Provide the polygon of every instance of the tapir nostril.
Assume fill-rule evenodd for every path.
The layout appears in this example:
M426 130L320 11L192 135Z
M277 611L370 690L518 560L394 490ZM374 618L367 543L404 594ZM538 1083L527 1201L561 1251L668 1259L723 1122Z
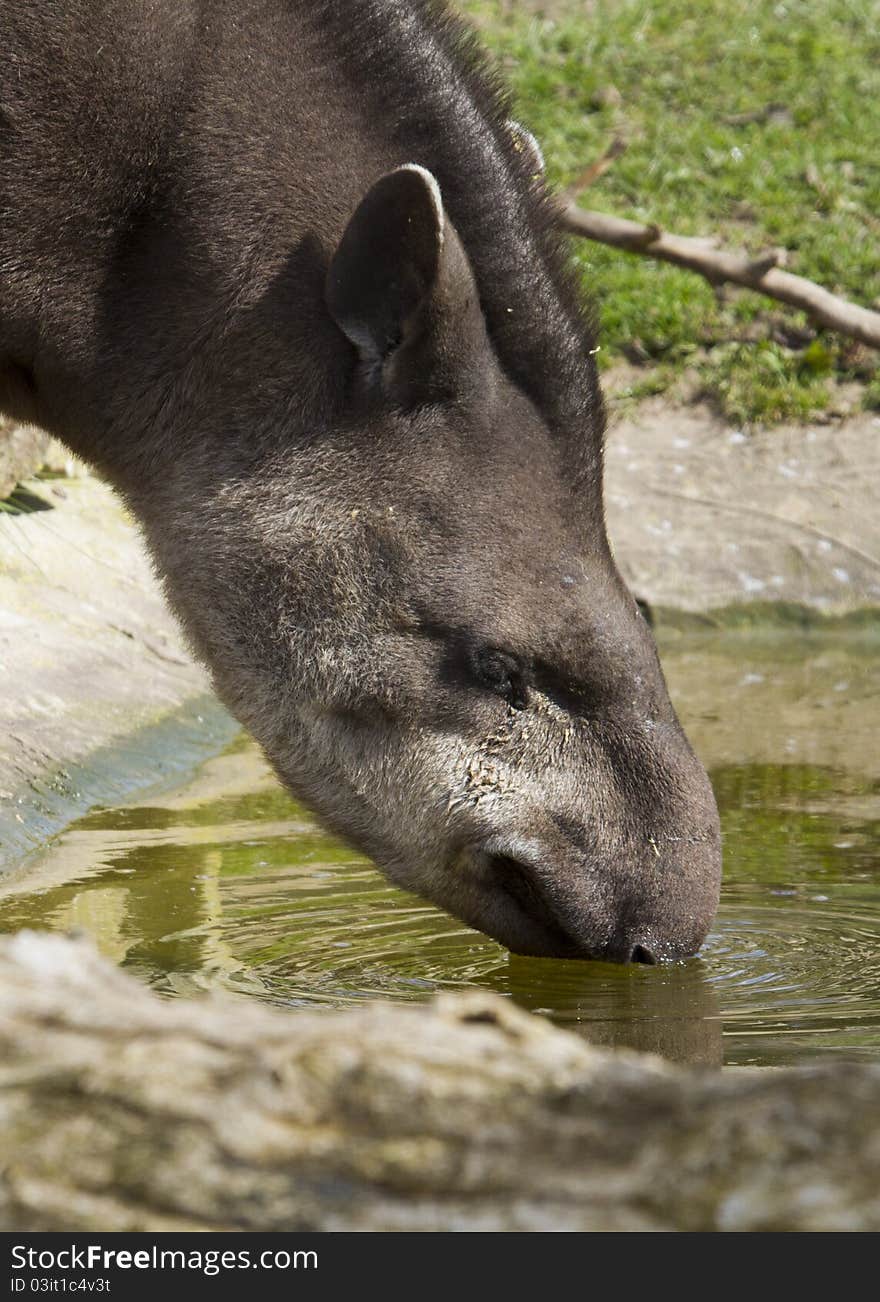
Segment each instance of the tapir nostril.
M532 874L525 865L507 855L493 855L491 862L500 882L506 891L529 913L536 912L543 913L546 907Z
M547 948L542 948L540 953L571 956L577 949L576 944L566 933L540 886L535 867L506 854L492 854L489 860L498 884L528 918L544 930Z
M638 931L632 921L622 920L619 928L606 942L593 940L591 920L586 907L578 914L567 901L559 902L547 880L548 871L536 856L531 859L523 854L498 853L493 846L483 849L479 861L488 874L488 884L516 905L510 940L503 941L518 952L546 956L592 958L623 964L656 965L659 961L656 952L645 943L634 943L631 938Z

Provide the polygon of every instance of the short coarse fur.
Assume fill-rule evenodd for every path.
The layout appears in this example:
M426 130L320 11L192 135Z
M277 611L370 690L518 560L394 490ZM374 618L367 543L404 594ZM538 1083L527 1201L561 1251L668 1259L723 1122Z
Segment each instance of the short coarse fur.
M333 33L334 51L375 118L395 122L394 142L398 152L429 164L437 177L448 210L473 263L490 336L504 368L547 416L552 415L563 432L575 429L587 445L601 438L603 427L602 403L592 358L595 346L594 327L574 278L568 247L557 220L554 199L510 129L512 109L509 94L471 31L441 0L416 0L402 5L373 0L358 4L354 19L350 6L327 0L314 10L314 20Z
M717 808L705 772L691 751L669 701L652 638L612 560L602 512L602 416L589 318L580 305L533 155L508 121L508 102L461 22L433 0L0 0L0 408L39 421L100 468L138 514L169 597L225 703L256 736L287 785L398 880L520 951L620 959L682 956L699 946L717 906L720 860Z
M145 263L160 276L169 251L155 224L170 209L169 222L218 223L208 236L218 257L231 253L223 325L239 310L233 274L245 231L254 263L239 264L238 274L252 276L272 258L270 226L278 226L286 188L264 173L270 150L289 170L290 189L319 198L325 211L344 211L368 177L359 155L422 163L433 171L472 262L491 339L503 367L565 438L572 460L582 452L590 479L601 473L602 404L592 359L593 333L572 277L548 192L508 127L509 100L468 28L439 0L163 0L146 10L128 0L15 3L1 5L8 42L0 53L0 158L6 153L0 189L0 249L15 237L54 267L57 295L86 315L92 295L106 321L107 348L128 334L126 315L136 308L146 270L137 260L137 231L144 230ZM29 327L7 345L24 375L60 360L41 352L57 329L74 332L77 320L58 320L41 287L30 283L23 260L7 269L6 294L22 295L10 317ZM337 96L335 129L346 134L331 175L318 148L297 159L297 136L308 137L329 93ZM217 154L205 140L202 175L187 156L186 126L195 128L209 118ZM101 301L100 281L112 256L128 281L125 302ZM311 65L321 77L312 107L300 95ZM42 154L39 185L28 166L22 145ZM96 438L101 420L90 412L78 437ZM193 293L191 265L179 288ZM70 351L82 352L82 340L73 338Z

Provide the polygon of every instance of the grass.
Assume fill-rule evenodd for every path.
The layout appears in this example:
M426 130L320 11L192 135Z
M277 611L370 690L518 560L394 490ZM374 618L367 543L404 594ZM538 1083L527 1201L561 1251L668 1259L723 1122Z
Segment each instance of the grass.
M53 509L51 504L19 483L7 497L0 501L0 514L15 515L21 515Z
M880 0L657 0L548 0L542 9L510 0L458 0L499 60L516 96L518 115L542 141L551 181L565 186L621 132L629 147L581 202L622 216L655 221L678 234L716 234L726 246L757 252L781 245L791 252L789 268L863 305L880 307ZM644 367L647 389L662 390L688 369L731 419L747 424L806 418L836 406L840 381L856 381L865 406L880 406L878 355L841 337L814 331L803 315L744 290L717 291L693 274L585 241L575 242L585 286L598 305L605 365L625 356Z

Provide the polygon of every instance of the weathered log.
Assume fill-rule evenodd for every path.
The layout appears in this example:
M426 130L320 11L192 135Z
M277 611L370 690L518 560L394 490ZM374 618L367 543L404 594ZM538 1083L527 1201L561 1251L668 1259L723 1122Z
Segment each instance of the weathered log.
M231 998L164 1002L78 942L26 933L0 942L0 1228L6 1230L320 1229L539 1230L880 1229L880 1066L840 1064L771 1072L692 1073L640 1055L600 1051L493 996L476 993L444 995L426 1007L387 1003L342 1012L280 1011Z

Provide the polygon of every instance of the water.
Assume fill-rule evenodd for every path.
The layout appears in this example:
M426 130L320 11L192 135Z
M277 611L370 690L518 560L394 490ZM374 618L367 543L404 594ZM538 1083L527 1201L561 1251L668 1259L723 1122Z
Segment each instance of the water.
M880 659L877 642L813 638L753 638L739 634L672 641L663 656L674 699L697 749L710 769L721 809L725 842L725 885L717 924L700 957L680 964L650 968L518 958L435 909L389 886L369 863L328 836L277 787L252 745L243 738L202 768L187 785L137 806L95 811L58 837L26 872L0 883L0 931L28 927L87 930L106 954L164 994L189 994L212 986L286 1006L339 1005L379 996L419 1001L440 988L489 987L595 1041L651 1049L678 1060L736 1065L786 1064L829 1053L854 1059L880 1056Z

